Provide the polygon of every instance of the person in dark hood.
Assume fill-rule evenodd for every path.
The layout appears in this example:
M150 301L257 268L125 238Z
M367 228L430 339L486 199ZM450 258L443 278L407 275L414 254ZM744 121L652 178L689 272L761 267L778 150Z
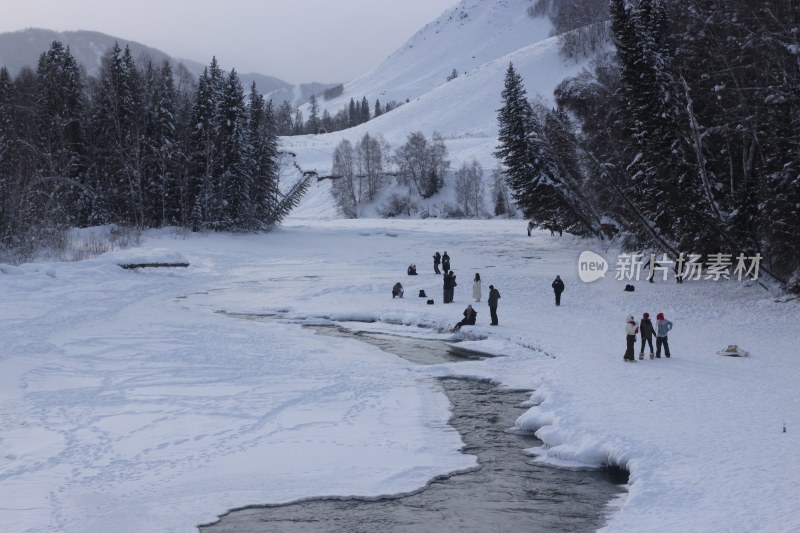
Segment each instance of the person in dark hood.
M650 359L654 359L653 343L652 338L654 334L654 327L650 319L649 313L645 312L640 322L640 328L641 344L639 358L641 361L644 357L644 353L645 345L648 344L650 349Z
M445 272L446 272L450 271L451 267L451 263L450 258L447 252L446 250L442 256L442 267L444 271Z
M392 296L393 298L397 297L402 298L403 296L404 290L401 283L397 282L398 283L395 283L392 289Z
M475 325L476 323L477 313L470 303L463 313L464 318L455 325L451 331L455 332L460 330L462 326L467 325Z
M565 286L559 275L557 275L551 286L553 288L555 296L555 305L560 307L561 295L565 288Z

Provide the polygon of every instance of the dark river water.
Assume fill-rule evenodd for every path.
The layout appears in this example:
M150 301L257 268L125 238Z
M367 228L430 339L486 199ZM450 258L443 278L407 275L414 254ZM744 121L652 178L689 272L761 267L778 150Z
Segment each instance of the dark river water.
M517 417L527 410L520 405L529 399L531 392L502 390L489 381L449 378L438 380L452 405L453 414L448 423L458 430L465 444L462 452L477 456L479 465L476 469L435 479L414 494L376 499L344 498L311 499L289 504L256 506L233 511L221 517L218 522L200 527L201 531L210 533L233 532L437 532L508 532L593 531L603 526L608 503L624 490L628 474L617 469L585 470L569 470L535 464L522 450L542 444L533 435L511 430ZM462 356L454 354L444 342L412 339L390 335L361 333L355 337L419 364L432 364L464 360ZM350 336L355 335L336 328L317 328L318 333Z

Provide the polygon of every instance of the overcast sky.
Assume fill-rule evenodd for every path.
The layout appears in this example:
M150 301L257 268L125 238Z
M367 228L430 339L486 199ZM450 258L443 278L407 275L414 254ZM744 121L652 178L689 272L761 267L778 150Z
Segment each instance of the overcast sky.
M34 27L60 31L81 29L97 31L157 48L175 57L196 60L206 65L215 54L223 69L235 68L241 72L256 72L277 77L292 83L348 81L373 68L426 24L432 21L459 0L124 0L0 0L0 33Z

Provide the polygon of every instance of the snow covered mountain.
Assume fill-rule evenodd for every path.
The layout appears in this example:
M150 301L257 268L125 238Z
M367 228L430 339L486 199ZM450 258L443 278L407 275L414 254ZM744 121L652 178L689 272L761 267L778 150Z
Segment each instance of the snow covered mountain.
M59 32L46 29L30 28L21 31L0 33L0 63L15 75L24 67L36 68L40 54L46 51L52 42L57 40L69 47L78 64L85 68L88 74L96 75L99 70L103 55L117 42L122 47L129 46L134 58L140 63L145 57L159 63L166 59L170 61L174 69L180 63L197 78L212 58L206 58L203 62L174 58L162 51L140 43L93 31L67 31ZM254 81L261 92L278 104L286 100L296 105L306 102L311 95L320 92L333 85L313 82L295 85L275 77L257 73L238 73L244 86L248 87ZM237 65L220 65L226 72Z
M436 131L445 137L453 167L458 167L464 162L476 159L488 174L498 163L492 154L497 144L497 111L500 106L505 73L510 61L525 81L529 97L540 96L546 100L551 99L553 90L560 81L579 72L589 60L564 59L560 56L558 37L550 37L553 27L548 18L531 18L527 12L531 0L463 0L423 28L373 70L346 84L342 95L329 101L319 100L320 112L327 110L333 115L352 99L359 101L365 97L372 107L377 98L384 104L391 101L408 102L393 110L356 127L328 134L283 138L283 148L297 154L297 162L305 169L316 169L322 173L329 172L334 148L343 138L355 142L366 133L383 135L392 148L400 147L410 132L419 130L429 137ZM332 215L334 208L320 210L321 200L314 194L326 194L324 182L317 190L312 189L297 211L295 216ZM458 78L447 80L454 68L458 73ZM314 209L306 209L306 201L312 205Z
M552 27L547 18L531 19L525 12L530 0L464 0L443 13L439 18L425 26L373 70L346 84L344 95L326 103L325 107L333 112L341 108L352 97L359 98L366 96L372 105L377 98L384 104L393 100L400 102L414 99L446 83L454 68L459 76L466 75L485 64L548 37Z

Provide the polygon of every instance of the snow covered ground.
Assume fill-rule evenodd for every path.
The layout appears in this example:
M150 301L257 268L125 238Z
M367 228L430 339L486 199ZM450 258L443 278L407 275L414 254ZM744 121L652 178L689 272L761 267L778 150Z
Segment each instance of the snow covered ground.
M587 285L577 278L578 255L586 249L603 254L613 266L617 252L598 243L537 232L529 238L520 220L338 220L325 181L315 185L287 223L268 235L148 233L139 247L78 262L0 266L0 531L16 532L192 531L230 508L326 495L381 495L415 490L437 475L475 466L475 458L460 452L461 438L447 423L450 408L435 376L464 375L490 378L507 387L535 389L529 410L516 425L535 430L546 446L528 451L533 459L570 468L616 464L631 470L629 492L609 509L608 531L800 532L800 365L797 361L798 302L779 303L759 285L715 281L636 283L636 292L626 293L612 275ZM584 66L561 58L546 21L524 18L528 0L465 0L426 27L373 71L345 86L343 97L325 104L333 113L352 98L411 100L398 109L346 132L283 139L303 169L329 170L333 150L342 138L356 142L364 133L381 134L396 149L411 131L443 133L455 168L475 157L488 173L495 165L496 119L504 73L511 60L526 81L529 94L549 98L555 85ZM300 325L330 321L357 329L454 340L501 357L422 368L354 340L318 336ZM625 315L664 312L676 325L670 337L673 358L623 364ZM448 250L459 281L453 305L441 305L441 279L432 274L431 255ZM484 278L477 325L452 336L448 332L470 300L473 273ZM123 270L118 262L189 261L189 268ZM490 327L486 299L490 283L500 290L499 327ZM554 307L550 284L557 273L567 284L561 307ZM748 358L721 357L715 353L731 343L750 351ZM389 289L398 280L405 285L407 298L392 300ZM437 301L431 307L415 296L420 288ZM405 268L415 262L421 275L407 278ZM444 81L454 67L460 77Z
M508 387L535 389L530 409L516 424L536 430L546 447L529 451L539 461L568 466L621 465L631 471L629 492L611 513L607 531L797 531L800 527L800 372L796 352L798 303L777 304L765 289L736 282L637 283L636 293L626 293L612 275L587 285L577 278L577 257L583 249L604 253L598 243L536 232L529 239L522 221L390 220L292 220L271 234L182 236L165 232L148 234L139 248L78 262L0 266L0 484L3 488L0 518L4 531L188 531L232 507L325 495L379 495L415 490L437 475L475 465L474 457L460 453L461 437L447 425L448 403L433 376L462 375L489 377ZM334 321L359 330L366 320L372 330L444 339L470 299L473 273L484 278L477 324L455 336L500 358L421 368L354 340L320 337L299 325L306 322ZM624 364L624 315L663 312L676 324L670 338L673 358ZM434 275L430 258L435 250L448 251L459 281L453 305L441 305L441 278ZM185 258L189 268L123 270L117 262ZM499 327L490 327L486 297L489 283L500 289ZM567 282L561 308L554 306L550 283L557 273ZM751 352L748 358L721 357L714 352L734 342ZM396 280L404 283L407 298L392 300L389 289ZM437 301L432 307L415 295L420 288ZM405 267L416 262L420 276L406 277Z

